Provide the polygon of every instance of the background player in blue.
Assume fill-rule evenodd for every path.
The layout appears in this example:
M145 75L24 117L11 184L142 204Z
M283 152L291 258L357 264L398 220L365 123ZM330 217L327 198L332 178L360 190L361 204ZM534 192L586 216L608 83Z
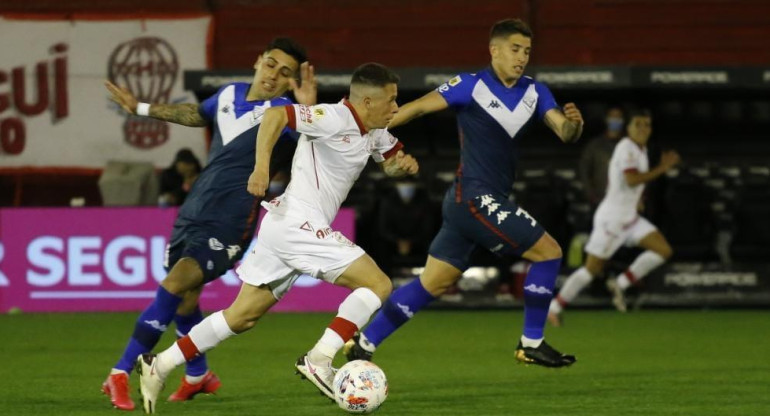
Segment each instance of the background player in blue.
M143 115L192 127L211 126L213 134L208 162L179 211L168 246L165 266L169 272L158 288L155 299L139 317L123 354L103 385L104 393L110 395L112 404L119 409L132 410L135 406L129 395L128 378L138 355L151 351L170 322L174 319L180 338L203 319L197 302L204 284L217 278L229 269L242 257L254 234L260 201L247 192L247 183L254 166L257 131L267 108L293 103L283 95L291 88L298 102L308 105L315 104L317 92L313 68L307 62L304 48L288 38L275 38L256 60L253 83L235 83L224 86L217 93L200 104L140 104L127 90L106 82L113 99L131 114ZM207 367L205 356L189 362L181 386L169 399L176 401L191 399L196 393L212 393L220 387L220 381ZM271 161L270 174L290 166L297 140L288 134L286 130L276 146ZM295 78L298 72L301 77L301 85Z
M574 103L566 104L562 113L546 86L522 74L530 57L532 33L525 23L516 18L496 22L491 29L489 46L491 66L475 74L461 74L419 99L405 105L390 123L390 128L403 124L414 118L450 107L456 109L461 133L461 160L453 187L448 190L443 203L443 225L431 245L424 272L419 278L395 291L366 329L347 344L345 352L349 359L370 359L376 347L421 309L443 293L462 276L474 248L481 246L501 256L520 256L532 262L524 287L525 308L523 333L515 355L519 361L553 367L567 366L576 361L574 356L561 354L544 342L543 331L562 255L559 245L528 213L508 199L514 179L517 155L517 135L526 122L536 114L563 142L574 142L581 136L583 123L582 116Z

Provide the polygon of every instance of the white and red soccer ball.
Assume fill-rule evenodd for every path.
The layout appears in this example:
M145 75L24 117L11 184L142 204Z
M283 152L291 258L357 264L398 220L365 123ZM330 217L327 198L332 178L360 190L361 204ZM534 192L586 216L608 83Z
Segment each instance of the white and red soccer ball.
M333 383L333 389L336 402L343 409L350 413L370 413L378 409L386 399L388 394L388 386L385 374L378 366L371 362L363 360L356 360L347 363L340 368L336 374Z

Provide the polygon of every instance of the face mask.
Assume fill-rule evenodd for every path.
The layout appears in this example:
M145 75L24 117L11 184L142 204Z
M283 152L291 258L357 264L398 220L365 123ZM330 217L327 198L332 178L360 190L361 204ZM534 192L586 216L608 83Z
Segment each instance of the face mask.
M278 194L283 193L286 187L286 184L282 182L271 181L268 188L268 193L273 194Z
M610 131L614 132L618 132L622 130L624 125L624 120L621 118L608 118L607 120L606 118L607 129Z
M397 183L396 188L401 198L404 203L409 203L413 198L417 188L415 184L409 183Z

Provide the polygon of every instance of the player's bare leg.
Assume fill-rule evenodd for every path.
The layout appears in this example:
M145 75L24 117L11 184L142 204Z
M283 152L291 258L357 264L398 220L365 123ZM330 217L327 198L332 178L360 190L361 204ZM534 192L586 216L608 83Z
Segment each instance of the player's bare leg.
M460 279L462 275L462 271L448 263L429 255L423 272L420 276L418 282L423 289L419 289L425 292L425 296L434 299L442 295ZM376 347L374 344L369 341L363 333L358 333L350 340L344 346L343 352L349 361L358 359L367 360L372 360ZM410 310L407 304L399 307L405 318L411 318L416 311Z
M562 312L570 302L572 302L583 289L590 284L594 277L600 275L607 261L588 253L584 266L576 270L570 275L561 288L558 295L551 301L548 316L548 320L553 326L558 327L563 324Z
M608 280L608 287L613 295L613 303L619 311L625 312L627 310L623 294L627 288L637 283L653 270L666 262L672 256L673 251L670 245L662 234L656 230L646 235L638 242L638 246L645 249L632 263L628 268L615 279Z
M223 311L217 312L209 316L193 328L187 336L181 338L170 347L159 354L144 354L138 357L136 367L140 377L140 389L145 413L154 413L159 394L164 387L167 376L176 367L213 348L224 340L253 328L261 316L274 305L277 301L269 287L265 286L254 286L244 283L236 299L230 307Z
M333 400L332 382L336 371L331 365L333 359L336 354L370 318L392 291L391 281L369 256L365 254L349 265L335 281L336 285L346 287L354 291L341 303L337 315L325 330L323 335L311 350L299 358L295 365L297 372L316 386L320 392Z

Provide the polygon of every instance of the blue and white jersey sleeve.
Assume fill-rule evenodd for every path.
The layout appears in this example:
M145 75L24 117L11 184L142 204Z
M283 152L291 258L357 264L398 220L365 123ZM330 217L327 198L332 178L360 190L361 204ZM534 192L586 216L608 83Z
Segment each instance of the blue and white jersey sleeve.
M219 96L222 91L230 85L223 86L214 94L202 102L199 106L198 111L201 116L209 123L213 123L216 118Z
M471 74L464 73L456 76L451 79L437 88L437 90L447 102L449 106L456 107L462 107L468 104L472 101L472 94L477 78Z
M538 118L543 119L548 111L554 108L559 108L559 107L553 95L545 84L539 82L535 82L535 89L538 94L537 110Z

